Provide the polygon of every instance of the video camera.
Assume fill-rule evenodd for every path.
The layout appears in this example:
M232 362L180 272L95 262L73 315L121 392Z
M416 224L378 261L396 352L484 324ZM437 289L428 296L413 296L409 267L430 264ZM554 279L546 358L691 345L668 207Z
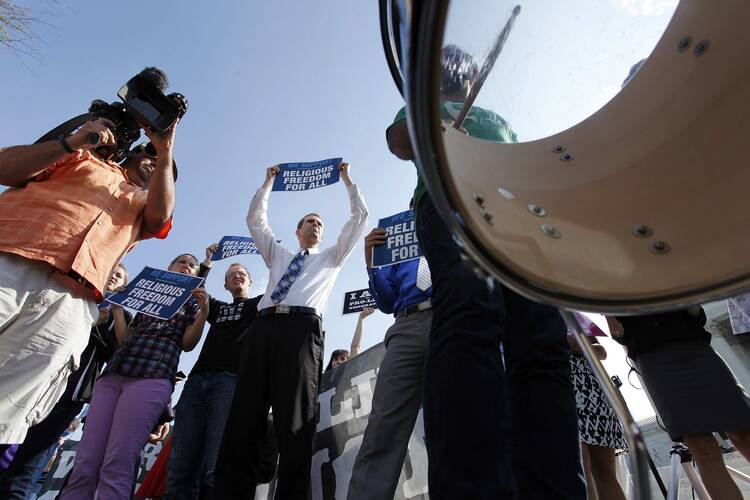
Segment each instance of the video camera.
M122 101L109 103L99 99L93 100L87 113L80 115L60 125L40 138L37 143L53 139L61 135L67 135L88 121L103 118L113 123L115 127L110 127L116 139L115 146L102 146L96 150L104 157L119 162L126 158L133 143L140 138L141 128L149 127L152 131L164 132L188 111L188 100L181 94L176 92L165 95L157 83L147 76L152 69L148 68L129 80L118 90L117 95ZM100 135L93 133L89 137L89 143L96 146L100 141Z

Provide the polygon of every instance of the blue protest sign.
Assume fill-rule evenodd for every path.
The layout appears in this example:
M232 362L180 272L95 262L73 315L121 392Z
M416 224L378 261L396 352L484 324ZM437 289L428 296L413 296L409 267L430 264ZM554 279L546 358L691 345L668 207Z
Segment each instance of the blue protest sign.
M373 247L373 266L376 267L391 265L401 262L416 259L422 256L422 252L417 240L415 223L413 210L408 210L389 217L385 218L379 220L378 227L386 230L386 243Z
M218 243L219 248L211 257L211 261L218 261L235 255L244 254L259 254L259 252L254 241L251 237L231 236L224 236Z
M274 177L273 191L303 191L325 186L338 182L340 177L340 172L338 166L342 161L342 158L332 158L314 162L292 163L279 164L280 172Z
M193 290L202 284L203 278L194 277L189 275L145 267L128 285L124 291L116 293L106 298L105 300L157 318L166 320L174 316L190 297Z

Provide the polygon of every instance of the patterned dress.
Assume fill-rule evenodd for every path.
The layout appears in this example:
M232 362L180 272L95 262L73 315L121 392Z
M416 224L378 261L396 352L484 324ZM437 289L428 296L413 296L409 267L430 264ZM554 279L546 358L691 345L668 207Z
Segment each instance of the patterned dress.
M617 454L629 451L621 424L605 396L601 387L584 356L576 352L572 352L570 356L571 373L578 416L578 424L580 440L585 443L614 449ZM602 336L606 335L596 325L583 315L575 313L589 336Z

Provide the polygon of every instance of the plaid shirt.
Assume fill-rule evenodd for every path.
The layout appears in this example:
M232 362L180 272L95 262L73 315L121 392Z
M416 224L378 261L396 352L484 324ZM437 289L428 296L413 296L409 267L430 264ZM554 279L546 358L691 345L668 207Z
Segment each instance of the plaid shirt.
M104 371L105 374L111 372L130 377L155 378L164 378L173 381L178 365L180 355L182 351L182 339L187 327L196 321L200 311L200 306L195 298L191 297L185 305L169 320L162 320L141 313L137 314L129 326L130 334L118 348Z

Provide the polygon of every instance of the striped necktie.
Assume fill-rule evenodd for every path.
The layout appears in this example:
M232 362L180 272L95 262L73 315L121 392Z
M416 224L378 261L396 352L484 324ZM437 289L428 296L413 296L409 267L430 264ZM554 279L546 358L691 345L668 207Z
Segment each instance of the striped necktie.
M424 257L419 257L419 263L417 273L416 281L416 285L419 290L424 291L428 290L432 286L430 269L426 260Z
M309 253L308 249L304 249L295 255L284 273L277 284L271 295L271 298L274 303L278 303L286 297L291 287L299 275L303 266L305 258Z

